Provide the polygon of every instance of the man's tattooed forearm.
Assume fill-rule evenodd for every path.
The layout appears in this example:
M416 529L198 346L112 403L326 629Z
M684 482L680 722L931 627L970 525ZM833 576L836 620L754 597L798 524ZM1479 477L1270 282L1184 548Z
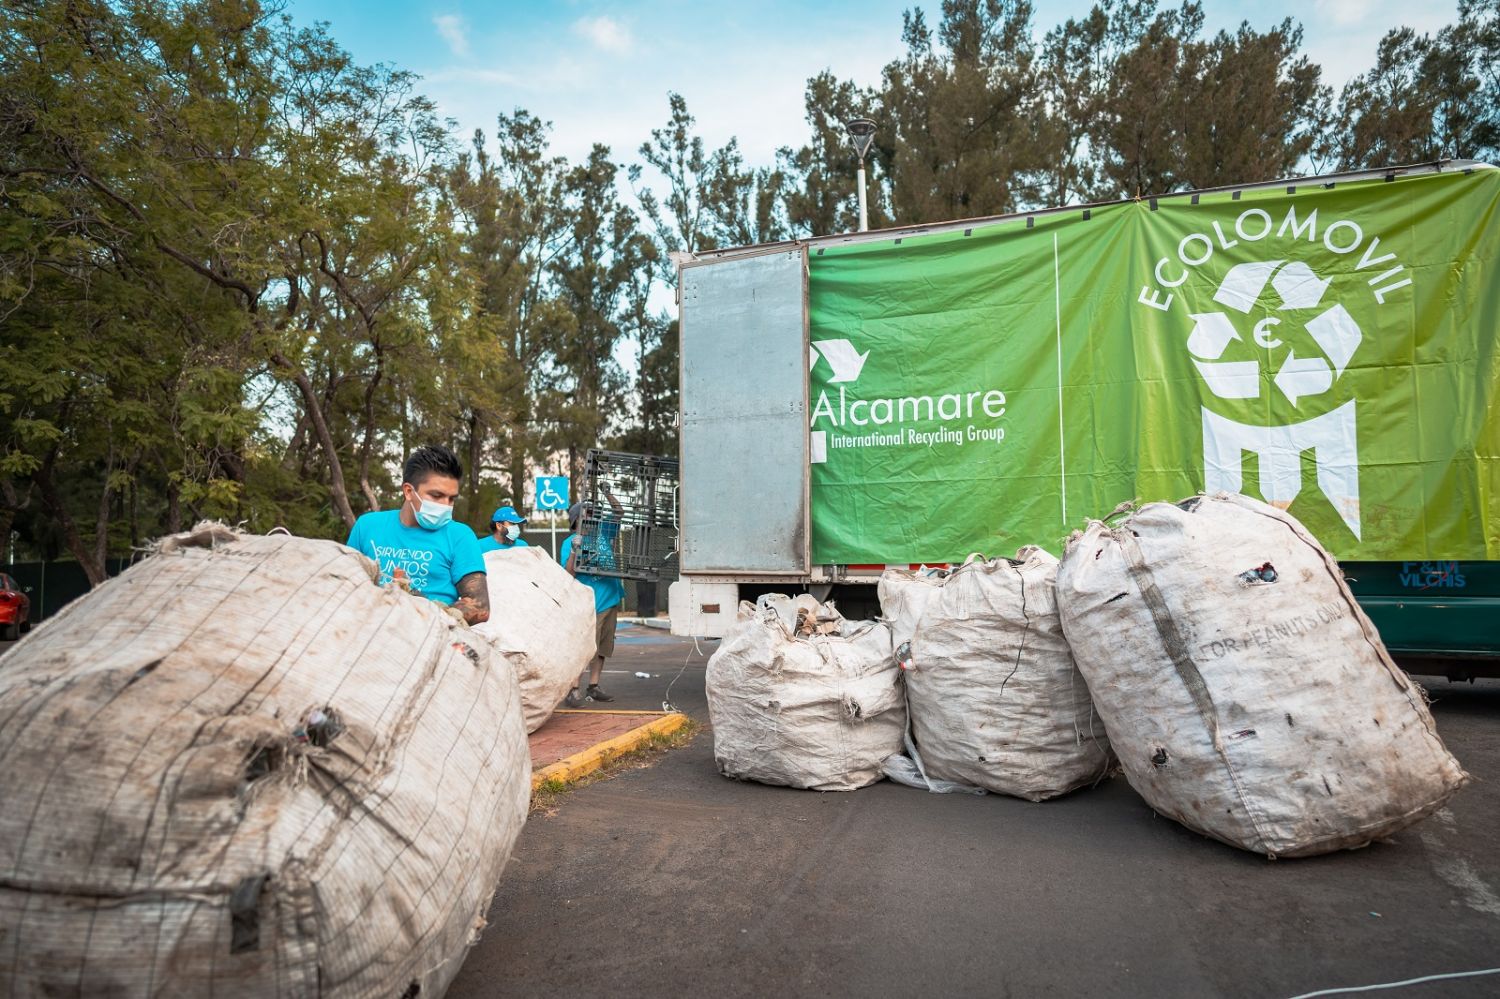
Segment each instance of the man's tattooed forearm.
M469 624L477 624L488 620L490 613L485 573L475 572L466 575L458 581L456 587L459 599L454 603L463 613Z

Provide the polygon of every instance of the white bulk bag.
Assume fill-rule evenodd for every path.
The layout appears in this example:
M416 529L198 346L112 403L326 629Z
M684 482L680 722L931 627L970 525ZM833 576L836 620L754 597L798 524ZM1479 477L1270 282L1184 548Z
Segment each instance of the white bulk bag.
M910 723L926 776L1038 801L1099 781L1114 765L1102 721L1096 717L1084 678L1079 674L1061 630L1055 595L1057 559L1035 547L1020 550L1016 559L971 560L948 575L889 570L878 584L883 611L896 635L911 635L909 656L897 655L905 670Z
M525 818L530 790L529 756L514 673L457 619L430 601L375 584L375 564L342 544L298 538L240 536L216 525L202 525L78 600L0 659L0 950L0 991L7 995L423 997L441 995L465 958Z
M519 679L526 730L532 733L549 719L596 654L594 594L537 546L487 552L484 557L491 619L473 628L512 664Z
M743 602L738 619L708 663L706 682L717 767L726 777L817 790L851 790L879 781L881 762L901 749L905 722L905 706L887 627L880 622L846 622L828 603L814 610L803 632L815 632L809 637L798 636L795 625L798 606L781 599L759 607Z
M1144 506L1115 529L1096 522L1070 540L1057 583L1064 630L1131 784L1156 811L1226 843L1272 856L1302 856L1361 846L1400 830L1437 810L1468 778L1441 742L1421 691L1392 661L1372 624L1354 600L1335 562L1295 519L1279 509L1239 495L1218 495Z

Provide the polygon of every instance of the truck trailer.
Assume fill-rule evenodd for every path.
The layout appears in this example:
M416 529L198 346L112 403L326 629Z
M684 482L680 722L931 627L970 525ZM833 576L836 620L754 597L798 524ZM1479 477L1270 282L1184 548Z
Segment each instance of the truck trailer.
M943 566L1038 545L1059 556L1070 533L1126 504L1223 491L1257 496L1296 515L1338 559L1393 652L1440 660L1451 677L1484 673L1500 650L1500 353L1500 170L1480 162L1444 161L1408 167L1314 177L680 255L680 577L668 594L673 633L717 637L735 620L738 601L769 591L807 591L873 613L875 582L887 567Z

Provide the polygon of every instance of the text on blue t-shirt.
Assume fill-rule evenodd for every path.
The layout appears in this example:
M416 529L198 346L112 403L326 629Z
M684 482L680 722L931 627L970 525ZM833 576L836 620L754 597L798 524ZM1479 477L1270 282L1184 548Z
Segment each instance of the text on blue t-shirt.
M399 509L368 513L358 517L346 544L376 561L380 570L379 585L389 584L399 568L409 581L412 591L435 601L450 605L457 598L456 581L471 573L485 571L482 553L473 531L464 524L451 522L436 530L408 526L401 522Z

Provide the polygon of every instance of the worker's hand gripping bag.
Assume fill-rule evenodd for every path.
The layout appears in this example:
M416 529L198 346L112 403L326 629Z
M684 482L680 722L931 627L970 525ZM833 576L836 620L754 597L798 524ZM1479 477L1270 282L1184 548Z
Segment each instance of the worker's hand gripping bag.
M527 732L533 732L549 719L595 655L595 615L593 590L579 582L539 547L528 546L485 553L486 580L491 612L489 620L472 629L489 640L492 650L511 664L518 678Z
M1345 582L1337 564L1293 516L1244 496L1220 494L1145 506L1115 528L1096 522L1070 540L1057 582L1063 627L1130 782L1155 811L1232 845L1271 856L1294 857L1362 846L1400 831L1439 808L1469 779L1438 736L1422 691L1393 661Z
M905 707L889 631L882 622L846 622L830 604L819 605L808 596L796 601L773 597L756 604L741 603L739 618L708 663L706 683L717 766L726 777L817 790L853 790L880 780L883 760L901 750L905 723Z
M394 997L441 995L463 962L524 821L529 799L529 757L514 672L441 605L376 583L375 564L342 544L284 536L252 537L204 524L74 602L0 659L0 869L0 992L11 995Z
M1037 801L1098 782L1114 765L1105 732L1061 630L1056 601L1057 560L1038 547L1020 550L1015 560L974 557L950 573L889 570L878 586L884 615L890 621L906 683L908 711L925 778L950 781Z

